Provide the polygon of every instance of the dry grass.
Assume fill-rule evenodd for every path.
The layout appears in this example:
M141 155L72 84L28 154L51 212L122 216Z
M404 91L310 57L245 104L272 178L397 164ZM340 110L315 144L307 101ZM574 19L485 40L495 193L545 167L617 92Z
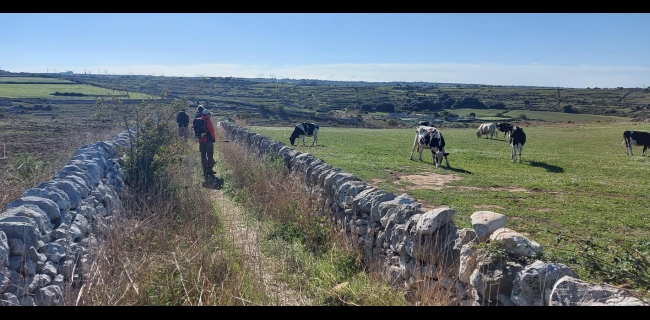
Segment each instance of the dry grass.
M363 262L362 253L356 240L347 236L332 224L329 210L325 209L322 194L310 192L298 175L289 172L281 159L274 159L250 154L244 147L233 143L218 145L223 168L227 168L227 192L259 220L266 224L264 250L275 259L284 281L294 288L304 289L315 304L330 305L448 305L456 303L451 298L456 281L436 281L431 279L455 278L440 269L436 273L414 275L413 292L407 292L402 284L387 284L385 266L375 262ZM217 134L223 137L223 132L218 129Z
M3 148L0 161L0 212L4 212L7 204L20 197L28 189L33 188L42 182L50 180L63 166L80 146L108 139L111 135L121 132L122 128L110 126L84 127L80 131L73 126L61 125L62 130L66 133L53 132L47 137L43 136L48 133L36 127L32 136L27 136L17 139L11 135L10 122L18 121L18 119L2 119L1 127L6 127L7 131L0 133L0 137L3 142ZM33 170L29 170L28 174L20 175L19 170L29 165L33 166ZM44 143L42 139L49 139L49 143Z
M179 154L187 156L167 170L167 175L161 178L148 194L141 194L129 189L123 199L124 210L120 218L114 221L104 243L97 252L96 259L89 267L88 279L79 292L68 292L68 305L180 305L191 306L214 305L247 305L264 300L259 284L239 253L225 234L217 214L219 206L213 204L207 190L201 187L200 165L193 141L178 141L183 145Z

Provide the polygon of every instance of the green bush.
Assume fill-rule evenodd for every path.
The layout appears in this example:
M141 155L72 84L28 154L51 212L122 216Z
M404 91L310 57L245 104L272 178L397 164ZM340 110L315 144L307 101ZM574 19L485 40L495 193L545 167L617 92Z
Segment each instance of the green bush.
M31 179L35 175L41 164L36 158L26 153L21 152L13 155L11 163L12 167L19 175L23 179Z

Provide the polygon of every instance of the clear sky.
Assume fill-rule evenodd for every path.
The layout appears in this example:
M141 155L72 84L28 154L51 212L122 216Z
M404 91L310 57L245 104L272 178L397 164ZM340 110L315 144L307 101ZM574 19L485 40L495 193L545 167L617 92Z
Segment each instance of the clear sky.
M196 13L91 13L0 13L0 69L15 72L58 72L159 75L170 76L217 76L376 81L416 81L508 85L559 86L564 87L650 87L650 14L644 13L503 13Z

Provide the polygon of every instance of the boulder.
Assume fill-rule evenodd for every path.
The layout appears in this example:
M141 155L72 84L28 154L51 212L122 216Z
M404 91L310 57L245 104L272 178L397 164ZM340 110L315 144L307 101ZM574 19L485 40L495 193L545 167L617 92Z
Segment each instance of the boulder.
M484 242L488 239L491 234L498 229L505 227L506 219L504 215L497 213L489 211L478 211L473 213L470 217L472 226L475 231L479 241Z
M563 277L568 275L574 278L579 278L575 272L567 266L559 263L549 262L545 262L538 260L527 266L523 270L519 272L514 280L511 299L516 306L547 306L550 300L550 296L556 282Z
M649 303L632 296L628 290L605 284L593 284L567 275L562 277L555 283L550 296L550 305L553 306L650 306Z

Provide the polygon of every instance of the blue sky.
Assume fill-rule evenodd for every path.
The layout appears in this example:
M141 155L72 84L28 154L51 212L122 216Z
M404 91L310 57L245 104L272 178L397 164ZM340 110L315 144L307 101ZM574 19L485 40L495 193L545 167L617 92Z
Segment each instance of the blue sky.
M154 14L138 13L50 14L0 13L0 68L13 72L43 72L64 71L118 74L136 74L178 76L220 76L372 81L416 81L510 85L528 85L574 87L650 87L650 14L640 13L625 14L497 13L230 13L160 13Z

